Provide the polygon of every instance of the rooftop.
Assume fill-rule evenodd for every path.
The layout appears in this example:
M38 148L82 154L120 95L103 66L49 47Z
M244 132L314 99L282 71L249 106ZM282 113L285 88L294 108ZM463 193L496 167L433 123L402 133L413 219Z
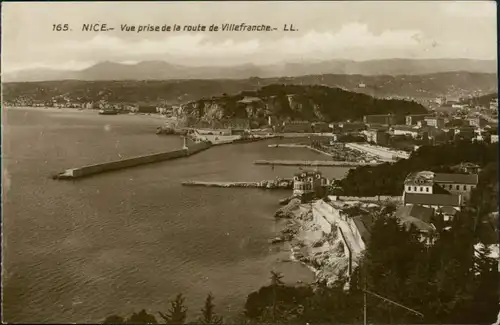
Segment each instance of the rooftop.
M477 185L478 181L478 175L476 174L458 174L450 173L452 174L444 173L436 173L434 176L434 181L438 183L455 183L462 184Z
M414 127L405 125L395 125L391 128L395 130L410 131L416 132L419 130L415 128Z
M405 204L423 205L438 206L444 206L457 207L461 205L461 199L460 195L450 194L431 194L409 193L404 193L404 200Z
M421 171L419 172L415 172L408 174L406 178L404 183L405 185L409 184L414 185L412 184L427 185L431 185L433 182L434 177L434 173L429 171Z
M422 206L414 205L408 205L399 207L396 211L396 216L398 219L405 220L411 218L415 218L420 220L426 223L431 223L431 219L435 211L431 208L427 208Z

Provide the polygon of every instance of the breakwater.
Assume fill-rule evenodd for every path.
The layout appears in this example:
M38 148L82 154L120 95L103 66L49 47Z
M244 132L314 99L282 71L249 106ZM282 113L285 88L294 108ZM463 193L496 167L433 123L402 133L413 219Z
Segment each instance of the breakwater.
M325 167L350 167L369 166L373 166L379 163L361 162L339 161L313 161L291 160L258 160L253 163L258 165L295 166L309 166L314 167L318 166Z
M271 144L267 146L270 147L274 147L279 148L277 147L294 148L304 148L309 149L316 152L332 157L333 155L329 153L319 149L313 147L309 145L299 144Z
M184 146L182 149L146 155L108 162L90 165L69 169L61 173L54 175L52 179L73 179L85 177L106 172L128 168L134 167L147 164L169 160L184 157L186 157L207 149L211 147L211 143L207 142L202 142L200 143L196 143L188 146Z
M193 181L188 181L182 182L182 186L191 186L212 187L233 188L237 187L244 188L250 188L273 189L293 189L293 180L289 179L281 179L279 178L275 180L266 180L258 182L233 182Z

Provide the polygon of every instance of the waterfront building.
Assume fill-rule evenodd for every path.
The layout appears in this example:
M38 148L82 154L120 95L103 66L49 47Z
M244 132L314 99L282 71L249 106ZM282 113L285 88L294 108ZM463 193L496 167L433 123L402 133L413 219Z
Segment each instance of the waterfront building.
M491 135L490 141L492 142L490 143L498 143L498 134L494 135Z
M311 193L329 184L326 178L322 176L321 172L317 171L302 171L295 174L293 180L293 195L302 195L307 193Z
M312 132L312 126L310 122L306 121L287 121L283 123L283 132L286 133L308 133Z
M406 125L410 126L415 125L417 125L418 122L423 121L428 117L431 117L431 115L427 114L415 114L413 115L408 115L405 117Z
M323 133L332 132L328 123L320 122L314 122L316 123L312 123L312 128L313 132L319 133Z

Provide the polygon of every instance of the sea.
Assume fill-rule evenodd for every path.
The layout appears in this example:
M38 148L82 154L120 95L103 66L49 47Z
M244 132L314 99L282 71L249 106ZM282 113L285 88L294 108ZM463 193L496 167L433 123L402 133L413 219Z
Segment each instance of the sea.
M280 199L290 195L291 191L236 188L183 187L180 182L188 180L219 181L257 181L291 176L299 167L257 166L252 162L262 159L296 159L319 160L326 158L320 154L303 148L268 148L269 144L299 141L295 139L269 140L252 143L218 146L189 157L96 175L88 178L70 181L51 180L53 174L69 168L180 148L183 142L179 137L155 135L155 128L165 123L158 117L125 115L103 116L92 111L14 107L2 109L3 150L2 183L3 322L15 323L97 323L114 314L126 317L143 309L155 314L169 310L170 300L180 293L185 296L189 320L196 320L208 292L215 296L216 311L230 319L241 313L248 294L270 283L270 270L282 272L286 283L311 283L315 277L307 267L289 260L289 248L285 245L271 245L268 241L276 236L284 223L273 218ZM348 168L319 168L327 177L340 178L347 174Z

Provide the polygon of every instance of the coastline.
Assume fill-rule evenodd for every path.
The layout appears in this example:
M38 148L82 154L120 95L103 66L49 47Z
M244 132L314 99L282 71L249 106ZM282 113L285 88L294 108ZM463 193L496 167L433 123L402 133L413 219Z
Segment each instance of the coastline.
M313 221L312 209L312 205L309 203L302 204L292 203L286 206L291 208L283 215L277 218L286 220L285 224L279 232L280 241L289 251L290 260L305 266L314 273L315 283L324 283L329 286L333 284L336 280L346 275L348 262L343 253L343 245L335 230L328 234L322 231L320 226Z

